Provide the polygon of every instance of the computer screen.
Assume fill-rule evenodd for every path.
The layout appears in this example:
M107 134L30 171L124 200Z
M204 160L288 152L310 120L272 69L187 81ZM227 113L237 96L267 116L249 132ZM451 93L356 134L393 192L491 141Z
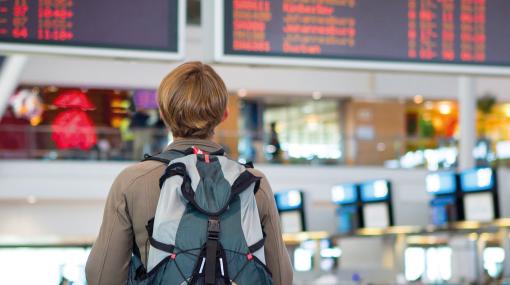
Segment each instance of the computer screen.
M389 195L389 181L385 180L373 180L375 181L366 182L361 185L361 200L365 202L379 201L383 201L388 199Z
M342 206L337 209L337 229L338 233L345 234L350 233L354 231L358 225L358 207L354 205L349 205L347 206Z
M280 213L280 217L282 229L283 234L284 233L296 233L304 231L304 229L301 216L301 212L297 211L290 211L288 212L284 212Z
M333 202L339 204L348 204L357 202L358 198L358 197L355 184L339 184L341 185L336 185L332 188L331 193Z
M448 224L448 222L453 221L457 218L453 216L455 213L453 211L455 207L455 196L451 195L445 196L437 197L431 200L430 204L431 212L431 220L433 225L439 226L443 226Z
M455 172L438 172L436 173L432 173L427 175L426 180L426 188L428 193L436 195L443 194L448 194L455 193L457 187L456 176Z
M390 222L389 209L387 203L370 203L372 204L367 204L363 206L363 210L364 226L366 228L385 228L390 226Z
M495 219L495 213L494 202L493 197L491 192L477 193L467 194L464 198L464 203L465 219L469 221L489 222Z
M298 190L290 190L292 191L279 192L275 193L275 198L277 207L279 211L298 210L300 210L303 206L302 196L302 192Z
M460 174L461 188L463 192L471 192L491 190L494 186L495 179L495 175L494 171L490 168L476 168L478 169L473 169L465 171Z

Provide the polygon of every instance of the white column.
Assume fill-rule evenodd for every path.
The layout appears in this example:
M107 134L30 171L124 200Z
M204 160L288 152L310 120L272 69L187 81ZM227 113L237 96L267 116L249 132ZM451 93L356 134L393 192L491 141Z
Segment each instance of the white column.
M18 85L20 77L24 67L27 60L27 57L23 55L13 55L5 58L2 68L0 72L0 119L5 111L7 106L8 100L15 90Z
M473 156L473 152L476 141L476 101L477 103L475 80L473 77L461 76L458 79L458 92L459 114L459 126L460 130L459 143L459 170L463 170L471 168L475 166L475 160Z
M505 255L506 255L503 265L503 277L506 281L510 279L510 259L508 255L509 255L510 251L510 232L507 228L503 228L499 231L501 231L501 235L503 238L502 242L502 246L505 251Z
M216 21L219 16L216 13L216 9L219 4L218 1L201 1L201 42L203 49L202 60L206 62L210 63L214 62L215 58L215 40L221 40L218 38L217 32L215 28Z

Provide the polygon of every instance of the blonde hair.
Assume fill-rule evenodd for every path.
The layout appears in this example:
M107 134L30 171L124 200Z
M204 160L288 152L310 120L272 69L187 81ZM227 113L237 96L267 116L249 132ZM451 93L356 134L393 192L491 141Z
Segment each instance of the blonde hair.
M158 91L157 99L159 107L163 120L170 129L174 137L197 138L203 139L211 137L214 133L214 129L222 120L227 106L228 96L227 90L223 81L220 77L209 65L198 62L188 62L181 65L168 74L161 82Z

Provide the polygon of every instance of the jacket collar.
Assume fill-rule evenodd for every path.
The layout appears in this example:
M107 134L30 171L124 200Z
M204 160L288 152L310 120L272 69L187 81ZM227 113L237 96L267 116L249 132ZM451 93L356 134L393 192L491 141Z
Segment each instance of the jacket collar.
M175 140L170 144L167 146L165 150L176 150L183 151L190 148L194 146L206 152L214 152L224 148L222 148L222 146L210 140L204 139L196 139L182 138L184 139L179 139Z

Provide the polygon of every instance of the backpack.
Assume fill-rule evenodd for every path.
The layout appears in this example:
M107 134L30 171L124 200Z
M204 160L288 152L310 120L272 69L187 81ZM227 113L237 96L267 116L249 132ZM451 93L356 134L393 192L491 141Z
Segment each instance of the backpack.
M141 263L139 251L135 246L128 277L128 285L150 285L154 284L177 285L187 284L192 285L273 285L271 275L265 264L264 247L264 236L255 199L255 193L258 189L260 178L247 171L247 166L239 163L224 156L223 150L213 153L205 153L195 147L184 152L174 150L147 157L143 160L155 160L167 164L166 170L159 181L161 191L154 218L147 223L150 247L148 254L147 269Z

